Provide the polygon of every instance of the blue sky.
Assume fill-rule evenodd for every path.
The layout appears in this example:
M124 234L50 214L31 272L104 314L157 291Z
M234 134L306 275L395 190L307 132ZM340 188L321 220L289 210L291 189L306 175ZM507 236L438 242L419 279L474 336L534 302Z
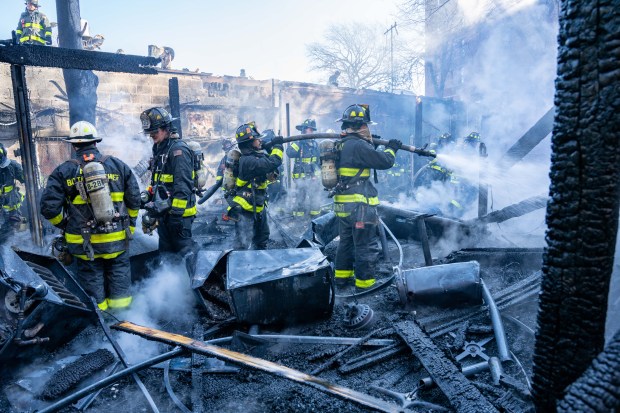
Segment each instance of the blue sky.
M373 23L383 32L396 20L396 0L315 0L304 2L289 0L233 0L225 1L149 0L81 0L80 5L82 18L89 20L91 35L102 34L106 39L101 51L114 52L120 48L129 54L147 55L148 44L172 47L175 51L175 59L172 63L173 68L181 69L185 67L219 75L239 75L240 68L245 68L247 75L259 79L271 78L312 82L324 80L320 74L305 71L308 65L304 44L321 40L322 34L329 25L352 20ZM0 38L9 38L25 6L23 0L0 0L1 7L0 20ZM55 1L40 0L41 9L52 21L56 21Z

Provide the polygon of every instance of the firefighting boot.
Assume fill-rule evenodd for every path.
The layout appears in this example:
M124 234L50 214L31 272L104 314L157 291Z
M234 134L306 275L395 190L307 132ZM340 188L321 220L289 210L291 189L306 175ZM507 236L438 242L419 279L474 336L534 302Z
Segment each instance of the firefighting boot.
M335 270L335 283L337 287L343 288L349 286L353 286L355 278L353 270Z

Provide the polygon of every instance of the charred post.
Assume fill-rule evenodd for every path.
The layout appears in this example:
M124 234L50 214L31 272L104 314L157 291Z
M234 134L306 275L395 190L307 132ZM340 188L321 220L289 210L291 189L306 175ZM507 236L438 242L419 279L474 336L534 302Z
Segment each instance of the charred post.
M180 109L179 86L178 77L172 77L169 81L169 98L170 110L171 116L176 119L173 122L177 130L179 137L183 138L180 116Z
M39 247L43 247L43 234L41 218L39 211L38 192L38 187L39 181L36 171L38 171L35 147L33 140L30 115L30 108L26 83L25 72L25 67L18 65L11 65L11 72L19 135L22 163L24 171L27 204L28 208L28 220L30 224L30 230L33 243Z
M567 387L584 373L603 348L608 299L617 237L620 190L620 120L618 116L620 109L620 72L614 64L620 52L617 36L620 26L617 1L584 1L567 0L561 1L558 60L555 100L557 110L553 129L550 197L547 209L547 247L543 259L543 276L534 353L533 392L537 411L554 412Z
M63 74L66 86L66 90L69 101L69 116L71 125L78 121L87 121L96 126L97 89L99 82L98 77L90 70L63 69ZM58 23L59 43L59 47L81 50L82 46L80 20L80 13L79 0L58 0L56 3Z

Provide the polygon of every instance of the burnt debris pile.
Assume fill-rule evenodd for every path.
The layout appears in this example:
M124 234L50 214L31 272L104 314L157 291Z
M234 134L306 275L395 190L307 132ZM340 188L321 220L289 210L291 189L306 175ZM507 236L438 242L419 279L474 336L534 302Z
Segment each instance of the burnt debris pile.
M31 278L22 281L3 272L4 304L2 362L16 367L6 372L2 401L6 411L58 411L70 407L94 412L115 409L166 411L329 411L532 411L529 378L531 374L536 302L540 286L542 249L464 248L426 265L424 249L432 247L436 234L463 222L435 220L421 228L416 221L430 219L426 215L387 207L381 216L388 224L383 271L375 288L360 294L353 288L334 285L330 260L335 241L328 215L317 219L304 231L281 219L282 227L301 248L287 248L285 241L275 241L273 249L262 251L232 251L228 249L201 249L196 258L174 268L188 278L195 303L193 317L177 314L160 314L155 318L124 322L99 311L74 282L70 273L54 259L21 251L13 253ZM143 274L145 268L156 268L162 259L154 250L133 251L132 267ZM209 225L207 218L199 237L212 233L228 235L233 228L226 223ZM415 229L413 238L397 235L405 224ZM36 359L37 368L18 369ZM66 340L59 340L54 333L61 329ZM45 317L36 314L38 308L47 309ZM145 349L136 358L134 347ZM37 335L32 329L42 324Z

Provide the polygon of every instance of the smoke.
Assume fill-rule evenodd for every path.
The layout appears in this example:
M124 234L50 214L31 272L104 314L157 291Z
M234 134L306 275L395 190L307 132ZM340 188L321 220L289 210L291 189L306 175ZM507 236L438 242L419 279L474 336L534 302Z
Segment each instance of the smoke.
M151 269L151 276L143 281L139 285L134 287L137 292L133 297L133 301L130 309L121 313L116 317L144 326L168 331L193 325L196 316L194 308L195 302L190 283L190 278L183 263L172 263L164 261L159 267ZM162 353L158 344L130 334L123 334L118 337L118 342L125 352L130 362L134 363Z
M468 109L467 129L459 131L462 136L478 130L487 147L488 157L482 164L476 155L466 156L464 152L441 155L438 159L460 176L468 179L477 185L479 174L483 182L489 185L489 211L500 209L531 196L547 194L549 186L550 140L546 138L520 162L508 170L498 170L498 162L506 152L553 104L556 67L558 22L546 5L529 2L519 2L519 7L514 7L515 1L486 1L460 0L459 4L466 20L472 24L493 13L504 14L479 32L480 40L467 52L472 53L461 70L463 81L457 88L460 100L464 101ZM524 246L522 242L544 246L544 210L488 227L499 236L518 246ZM475 209L470 209L462 217L469 218L476 216Z

